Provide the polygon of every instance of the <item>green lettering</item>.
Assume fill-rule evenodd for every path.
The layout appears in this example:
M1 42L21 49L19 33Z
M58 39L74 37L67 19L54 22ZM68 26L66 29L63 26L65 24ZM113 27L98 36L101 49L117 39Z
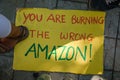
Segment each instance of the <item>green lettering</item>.
M66 47L67 46L62 46L62 48L63 48L59 58L58 60L65 60L65 58L62 58L63 53Z
M71 46L70 46L67 51L66 56L66 60L68 60L68 61L72 59L74 56L74 48ZM69 54L70 49L72 49L72 52ZM67 58L69 57L70 54L71 56L71 58Z
M46 60L48 56L48 45L46 45L43 49L39 43L38 45L38 54L37 52L39 58L39 53L45 51L46 49Z
M50 59L52 54L56 55L55 56L55 60L57 60L56 48L55 45L50 53L50 56L49 54L48 59Z
M35 53L34 54L34 57L37 58L38 56L36 53L36 47L34 42L32 45L28 50L25 55L26 56L31 52Z
M84 49L84 55L78 46L76 49L76 52L75 61L78 53L79 52L81 56L84 61L86 60L86 56L87 46L85 46Z
M92 44L90 44L90 62L92 61L92 57L91 59L92 55Z

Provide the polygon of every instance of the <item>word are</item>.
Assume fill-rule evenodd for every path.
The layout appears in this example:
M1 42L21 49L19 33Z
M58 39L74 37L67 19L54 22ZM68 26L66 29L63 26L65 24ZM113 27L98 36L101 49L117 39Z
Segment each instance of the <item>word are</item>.
M92 41L93 39L93 34L81 33L82 34L73 32L62 33L61 31L60 35L60 39L63 40L74 40L72 41L77 40L83 40Z
M49 31L45 31L35 30L29 30L30 32L30 37L33 38L38 38L49 39Z
M99 16L95 16L91 17L93 16L88 17L84 16L79 16L73 15L71 18L72 25L73 24L103 24L104 23L104 19L101 15L101 17Z
M25 54L25 56L27 56L31 54L33 54L34 58L40 58L40 55L44 54L46 60L47 58L47 60L54 59L56 61L61 60L65 60L70 61L71 60L75 60L79 58L82 58L83 61L86 61L87 59L87 58L86 54L89 53L90 56L88 57L91 58L92 54L92 44L89 44L87 47L85 44L84 49L85 50L80 50L82 49L78 46L75 47L75 48L71 46L56 46L54 45L51 50L49 50L49 46L47 45L46 44L43 48L40 44L37 44L33 43L30 47ZM60 48L61 50L57 52L57 48ZM88 50L89 52L87 52Z
M47 21L51 21L57 23L65 23L66 22L65 19L65 15L55 14L50 14L47 19L46 21L49 22Z

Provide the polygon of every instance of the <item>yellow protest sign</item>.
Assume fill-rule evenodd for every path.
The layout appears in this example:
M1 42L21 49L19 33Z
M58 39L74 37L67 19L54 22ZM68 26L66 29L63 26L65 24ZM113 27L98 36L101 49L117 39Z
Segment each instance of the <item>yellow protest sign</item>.
M103 47L104 41L104 29L105 13L103 12L94 11L74 10L52 10L40 8L26 8L24 9L20 9L17 11L16 20L16 26L22 25L27 27L29 30L29 37L23 41L17 44L14 51L14 61L13 68L16 70L37 71L43 71L62 72L66 72L80 74L102 74L103 72L103 53L104 45Z

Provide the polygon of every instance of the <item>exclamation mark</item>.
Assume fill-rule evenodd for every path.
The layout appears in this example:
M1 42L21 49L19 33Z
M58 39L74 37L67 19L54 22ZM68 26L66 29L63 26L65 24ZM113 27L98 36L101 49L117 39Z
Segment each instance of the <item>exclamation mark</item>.
M92 55L92 44L90 44L90 62L92 62L92 57L91 59Z

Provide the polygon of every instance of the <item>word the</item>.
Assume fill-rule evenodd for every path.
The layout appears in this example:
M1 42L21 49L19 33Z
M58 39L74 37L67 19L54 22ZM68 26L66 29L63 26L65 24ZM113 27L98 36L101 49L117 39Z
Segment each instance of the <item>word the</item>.
M49 32L47 31L33 30L29 30L31 35L29 36L32 38L38 38L49 39Z
M83 16L79 16L73 15L71 18L71 19L72 24L103 24L104 22L104 18L102 17L97 16L91 17L93 16L89 17Z
M44 54L46 60L47 58L47 60L54 59L55 61L62 60L68 60L66 61L75 60L81 58L82 58L83 61L86 61L87 59L86 53L87 55L89 53L90 56L88 57L91 58L92 54L92 44L89 44L89 46L84 45L86 46L84 46L84 50L81 50L79 46L76 46L75 48L71 46L56 46L54 45L51 50L49 50L49 46L47 45L46 44L43 48L40 44L37 44L33 43L30 47L25 54L25 56L30 56L28 55L33 54L34 58L40 58L40 55ZM57 53L57 48L58 48L62 49L58 52ZM59 53L59 57L58 55ZM87 52L88 51L90 52Z
M88 34L84 33L80 34L80 33L71 32L63 33L61 31L60 35L60 39L63 40L83 40L92 41L93 39L93 34Z

